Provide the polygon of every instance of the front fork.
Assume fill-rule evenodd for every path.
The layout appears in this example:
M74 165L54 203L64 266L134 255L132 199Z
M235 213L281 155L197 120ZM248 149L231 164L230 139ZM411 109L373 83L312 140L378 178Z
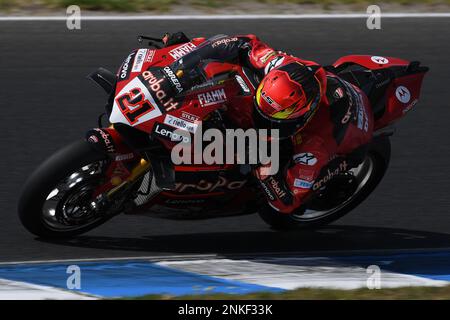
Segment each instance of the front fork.
M126 187L133 185L134 182L145 174L150 168L151 167L150 162L142 158L141 158L139 162L136 166L132 168L131 173L126 180L125 180L109 191L108 190L107 196L109 199L117 193L122 190L124 190L128 188Z

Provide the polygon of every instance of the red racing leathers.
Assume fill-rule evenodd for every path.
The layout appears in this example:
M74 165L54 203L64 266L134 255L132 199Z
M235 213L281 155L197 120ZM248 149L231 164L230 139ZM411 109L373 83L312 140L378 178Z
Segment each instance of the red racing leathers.
M322 188L334 176L347 171L351 165L345 156L359 149L364 153L364 146L372 139L373 123L373 115L367 98L361 90L322 68L319 64L301 59L273 49L253 35L241 36L217 36L204 43L191 53L178 60L171 67L177 69L181 67L185 70L196 66L199 62L207 60L239 63L254 70L261 78L271 70L295 62L317 69L316 73L321 83L321 102L316 113L303 129L292 137L289 145L286 150L280 149L281 153L290 152L289 160L284 162L275 176L263 176L261 167L253 171L259 181L271 207L282 213L291 213L302 205L307 198L312 192Z

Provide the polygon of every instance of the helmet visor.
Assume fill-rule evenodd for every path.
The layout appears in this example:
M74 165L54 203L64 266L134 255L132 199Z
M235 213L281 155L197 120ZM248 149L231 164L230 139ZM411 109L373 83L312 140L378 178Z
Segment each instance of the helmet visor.
M279 120L272 118L267 117L266 115L262 113L258 106L255 101L253 111L253 119L255 128L260 129L268 129L268 135L270 135L270 130L278 130L278 132L280 139L285 139L291 137L294 133L302 128L305 124L304 118L288 119Z

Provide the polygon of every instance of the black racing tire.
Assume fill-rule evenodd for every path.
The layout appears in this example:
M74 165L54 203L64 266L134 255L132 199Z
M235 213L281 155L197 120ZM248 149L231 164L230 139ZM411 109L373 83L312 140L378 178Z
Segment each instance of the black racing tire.
M331 223L342 217L354 209L366 199L375 189L381 181L388 168L391 154L391 144L388 136L374 138L371 144L366 157L370 157L373 162L373 167L372 172L366 183L363 185L354 198L336 211L318 218L310 220L302 220L298 218L293 214L283 214L276 211L268 205L264 205L258 212L261 218L275 230L308 229L314 229L322 227Z
M98 161L106 160L107 156L97 151L87 141L77 141L61 149L50 157L35 170L25 183L18 204L18 212L20 220L25 228L34 235L44 238L66 238L75 236L86 232L102 224L111 218L111 215L105 215L92 223L69 230L59 230L52 228L46 223L42 213L44 204L47 196L61 180L82 167Z

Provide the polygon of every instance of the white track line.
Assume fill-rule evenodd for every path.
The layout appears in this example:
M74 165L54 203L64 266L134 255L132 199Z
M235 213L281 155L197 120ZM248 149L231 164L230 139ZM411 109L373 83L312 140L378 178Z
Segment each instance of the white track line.
M172 255L150 256L140 256L118 257L96 258L66 259L44 260L36 260L18 261L4 262L0 262L0 266L6 265L25 264L31 264L54 263L60 263L83 262L98 262L115 261L138 260L146 260L157 261L162 260L193 259L213 259L219 257L216 255L210 254L198 255Z
M288 290L307 287L312 288L354 289L367 287L368 274L366 268L352 263L339 262L330 258L314 258L302 259L293 259L276 260L270 259L256 261L252 260L215 259L209 260L185 261L164 261L156 264L187 272L259 285L280 288ZM382 288L390 288L412 286L447 286L449 282L394 272L387 270L382 270L380 276L380 284Z
M435 253L444 252L449 252L450 248L444 248L425 248L403 249L379 249L357 250L320 251L302 252L297 252L293 251L289 252L262 252L218 254L197 254L175 255L136 256L93 258L83 258L43 260L34 260L16 261L0 262L0 266L6 265L23 264L59 263L82 262L94 262L117 261L135 260L162 261L177 260L181 259L185 260L214 259L238 257L245 258L255 258L273 256L274 258L279 257L315 258L321 258L326 257L359 255L364 256L379 255L412 254L417 254L431 252Z
M369 14L359 13L349 13L347 14L280 14L226 15L122 15L80 16L83 21L127 20L237 20L241 19L250 20L273 19L343 19L368 18ZM450 12L444 13L382 13L380 18L450 18ZM64 21L68 18L65 16L0 16L0 21Z
M13 281L4 279L0 279L0 300L88 300L99 299L96 297L90 296L73 291L65 290L48 286L40 285L17 281Z

